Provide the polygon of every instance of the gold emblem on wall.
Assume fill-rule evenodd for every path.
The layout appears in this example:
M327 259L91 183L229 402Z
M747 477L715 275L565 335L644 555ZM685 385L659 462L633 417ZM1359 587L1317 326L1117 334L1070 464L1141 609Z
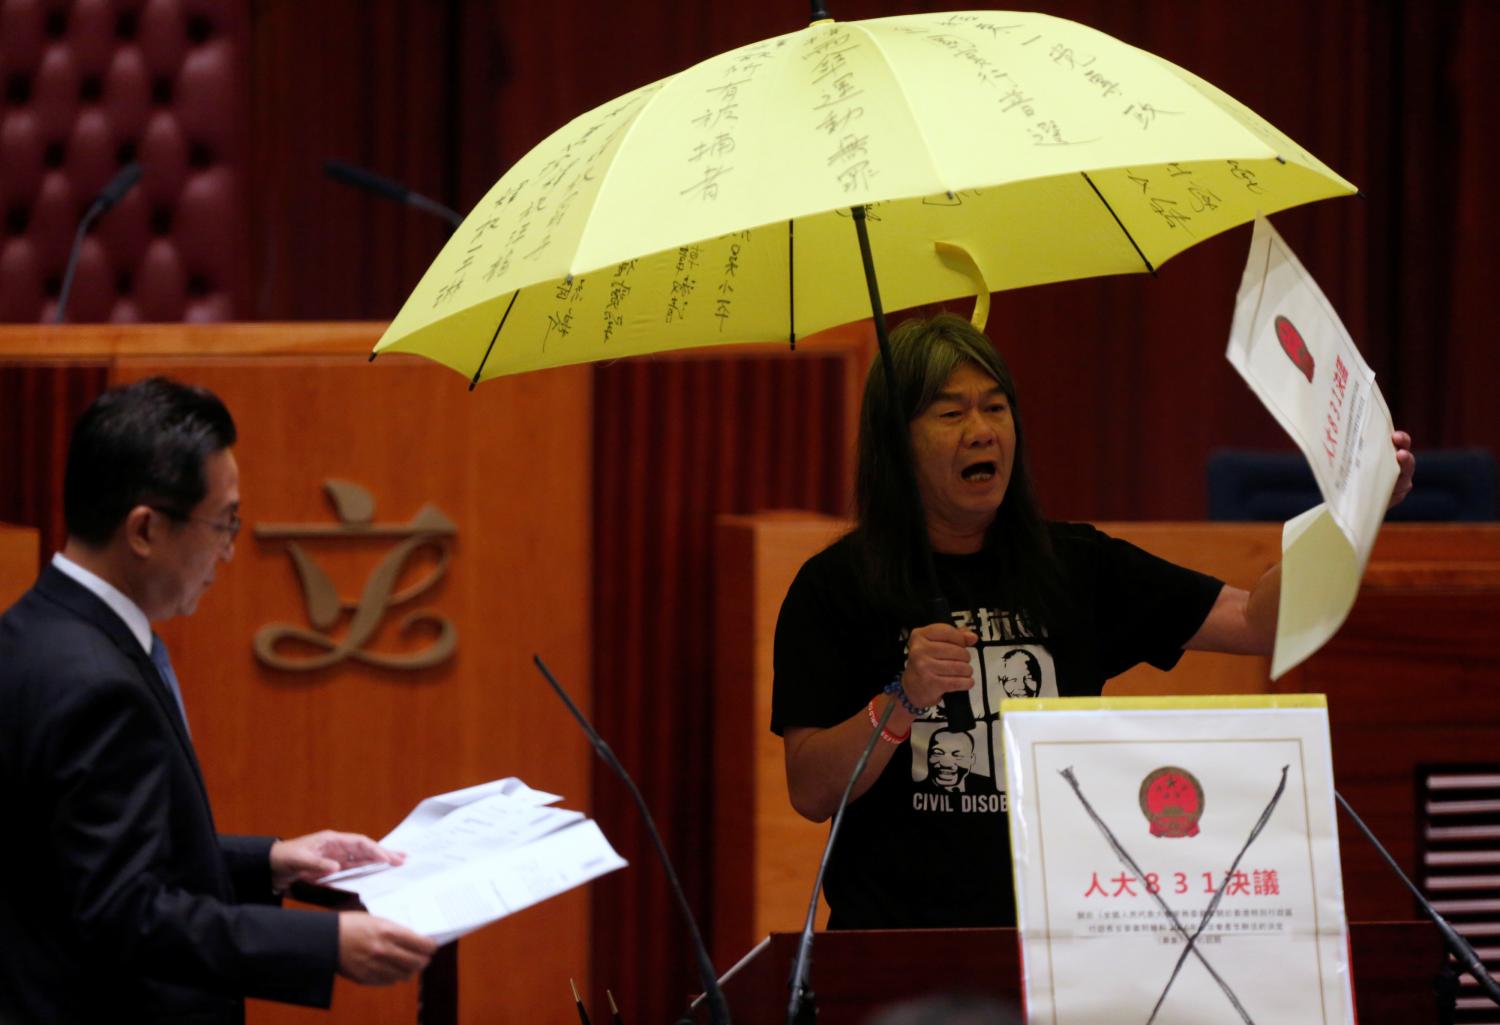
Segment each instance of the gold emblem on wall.
M261 663L280 670L308 671L326 668L348 659L388 669L415 670L434 666L453 656L457 643L457 628L450 619L431 609L412 610L398 622L402 634L424 626L437 631L430 645L415 651L381 652L369 648L388 612L425 594L444 577L458 528L440 509L428 503L406 523L375 523L375 502L368 490L350 481L329 479L323 485L338 518L338 523L268 524L254 526L253 535L260 541L285 541L300 583L311 629L292 623L271 623L256 631L252 650ZM328 574L309 554L307 544L388 538L398 542L372 570L357 601L343 599ZM431 548L437 559L426 575L398 590L404 572L419 550ZM353 613L341 638L332 635L346 613Z

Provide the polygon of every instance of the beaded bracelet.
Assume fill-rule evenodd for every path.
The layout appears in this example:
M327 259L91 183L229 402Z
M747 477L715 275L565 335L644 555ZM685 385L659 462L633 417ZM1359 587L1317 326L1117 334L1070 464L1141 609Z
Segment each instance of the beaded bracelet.
M883 741L895 745L905 742L910 736L910 729L899 735L893 734L887 729L882 728L880 735ZM875 710L875 701L873 697L867 707L867 715L873 728L880 728L880 717Z
M894 696L899 700L902 706L912 718L917 719L923 718L931 709L916 706L910 701L901 683L902 674L898 673L891 682L885 686L884 692Z

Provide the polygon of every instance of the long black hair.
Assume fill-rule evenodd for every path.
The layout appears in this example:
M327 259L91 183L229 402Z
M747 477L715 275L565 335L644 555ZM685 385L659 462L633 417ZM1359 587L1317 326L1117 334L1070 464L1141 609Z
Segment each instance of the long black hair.
M1045 627L1061 596L1058 571L1029 476L1020 406L1013 374L987 337L967 320L948 313L928 319L907 320L890 333L895 388L889 387L881 360L875 359L868 373L860 416L856 479L857 526L853 539L871 599L882 609L913 625L930 620L931 590L924 564L927 530L909 473L901 460L911 461L910 424L933 402L953 372L969 362L995 381L1009 401L1016 438L1009 484L995 518L987 530L983 548L1005 575L1016 612L1026 618L1034 630Z

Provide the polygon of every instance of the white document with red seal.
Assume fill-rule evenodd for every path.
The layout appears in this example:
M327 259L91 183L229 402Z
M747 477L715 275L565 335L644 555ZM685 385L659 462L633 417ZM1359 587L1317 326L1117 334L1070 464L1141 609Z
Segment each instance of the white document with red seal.
M1317 651L1341 627L1354 601L1398 473L1391 440L1392 418L1371 372L1328 300L1291 250L1265 218L1257 218L1237 303L1226 357L1306 456L1325 502L1288 522L1284 527L1280 613L1270 676L1275 679Z
M1125 1022L1158 1025L1352 1025L1354 1020L1326 705L1321 694L1211 698L1021 699L1002 703L1012 849L1027 1022L1067 1025Z

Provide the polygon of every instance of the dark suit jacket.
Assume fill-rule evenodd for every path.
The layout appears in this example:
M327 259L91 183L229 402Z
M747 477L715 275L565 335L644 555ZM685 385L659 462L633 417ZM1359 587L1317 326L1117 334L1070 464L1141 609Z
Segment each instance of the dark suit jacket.
M245 995L327 1007L337 960L337 917L328 913L280 909L270 891L269 838L219 837L189 737L169 691L123 620L85 588L49 565L30 592L0 618L0 792L5 839L0 844L0 1023L147 1022L220 1023L242 1021Z

